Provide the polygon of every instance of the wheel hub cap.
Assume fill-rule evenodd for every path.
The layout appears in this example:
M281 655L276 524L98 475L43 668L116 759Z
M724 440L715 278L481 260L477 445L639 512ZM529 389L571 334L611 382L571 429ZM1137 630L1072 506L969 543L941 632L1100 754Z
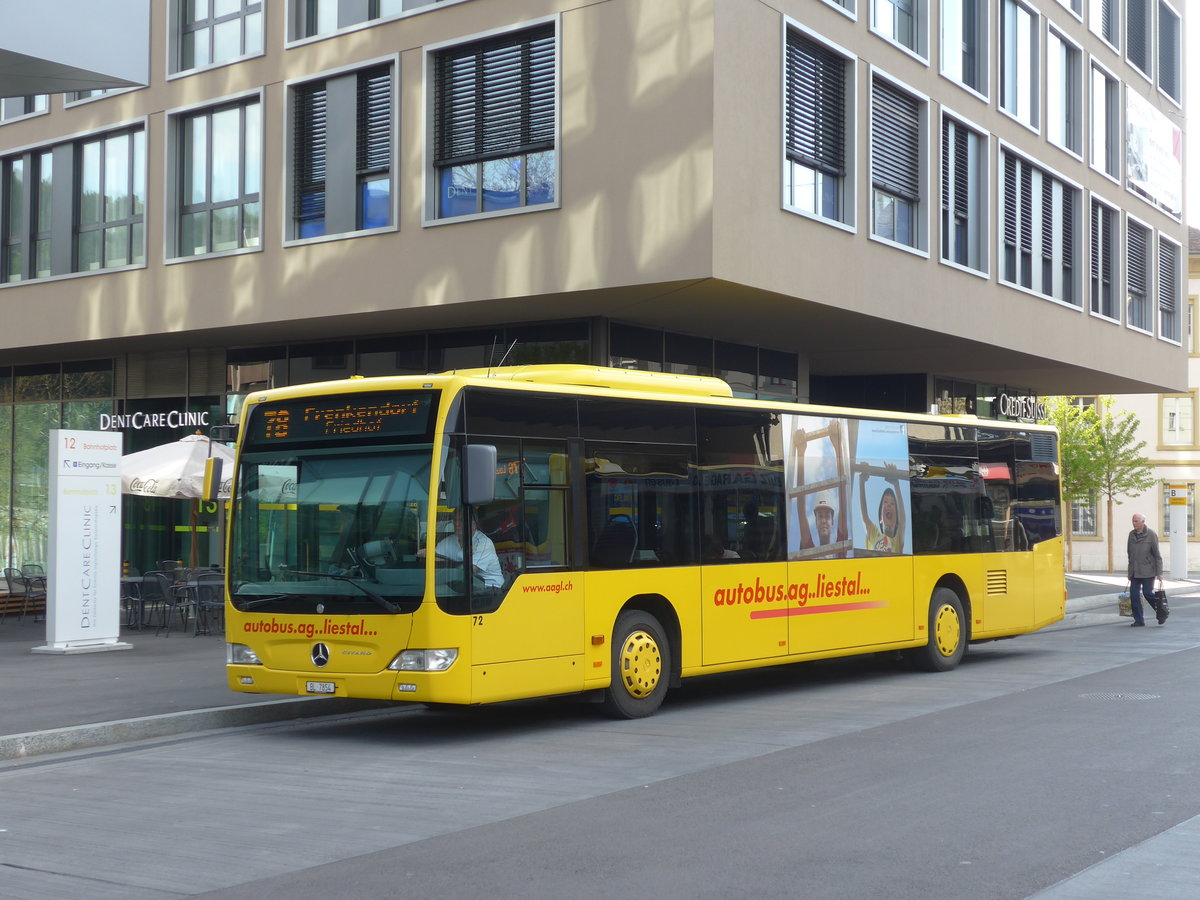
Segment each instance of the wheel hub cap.
M625 640L618 659L621 679L628 694L639 699L644 698L653 693L661 678L661 652L654 637L647 632L639 630L633 633Z
M940 608L936 615L934 625L934 638L939 653L945 657L951 657L957 651L960 639L960 622L958 614L952 606L946 605Z

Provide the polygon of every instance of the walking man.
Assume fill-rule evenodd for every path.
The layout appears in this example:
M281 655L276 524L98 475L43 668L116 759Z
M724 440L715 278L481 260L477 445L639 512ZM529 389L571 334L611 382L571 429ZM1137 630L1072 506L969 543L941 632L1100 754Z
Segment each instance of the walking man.
M1127 548L1131 606L1134 620L1130 627L1145 626L1141 599L1143 595L1150 606L1158 612L1157 620L1160 625L1166 620L1157 609L1153 596L1155 581L1162 582L1162 561L1158 537L1153 530L1146 527L1145 518L1142 514L1133 514L1132 519L1133 528L1129 534Z

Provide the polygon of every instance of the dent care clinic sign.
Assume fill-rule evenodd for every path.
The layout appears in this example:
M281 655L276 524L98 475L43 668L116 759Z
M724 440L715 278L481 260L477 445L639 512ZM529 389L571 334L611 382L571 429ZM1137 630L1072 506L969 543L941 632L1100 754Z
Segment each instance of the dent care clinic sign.
M121 433L69 430L50 431L49 482L50 542L48 563L47 646L35 648L35 652L63 653L130 648L119 642L120 615L121 527L121 481L122 437Z

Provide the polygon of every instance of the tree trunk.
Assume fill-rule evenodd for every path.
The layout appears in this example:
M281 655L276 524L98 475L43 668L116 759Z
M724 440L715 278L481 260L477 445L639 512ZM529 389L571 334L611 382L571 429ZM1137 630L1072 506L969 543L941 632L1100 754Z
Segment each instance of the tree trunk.
M1064 499L1063 508L1063 527L1065 539L1066 560L1065 565L1066 571L1071 571L1073 559L1072 554L1072 518L1071 501Z
M1107 500L1107 533L1108 537L1107 544L1108 573L1111 574L1115 571L1114 566L1114 553L1113 546L1115 538L1113 530L1113 501L1111 495Z

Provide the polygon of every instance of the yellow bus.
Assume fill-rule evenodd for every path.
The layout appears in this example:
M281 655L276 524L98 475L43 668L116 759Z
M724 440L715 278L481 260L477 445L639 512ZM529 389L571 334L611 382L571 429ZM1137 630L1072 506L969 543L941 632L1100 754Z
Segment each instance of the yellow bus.
M1061 620L1065 605L1057 436L1052 429L1030 425L736 399L720 379L583 366L528 366L340 381L268 390L248 395L241 419L227 560L227 674L234 691L474 704L574 693L599 697L616 717L653 714L669 688L694 675L893 650L921 669L950 670L972 642L1012 637Z

